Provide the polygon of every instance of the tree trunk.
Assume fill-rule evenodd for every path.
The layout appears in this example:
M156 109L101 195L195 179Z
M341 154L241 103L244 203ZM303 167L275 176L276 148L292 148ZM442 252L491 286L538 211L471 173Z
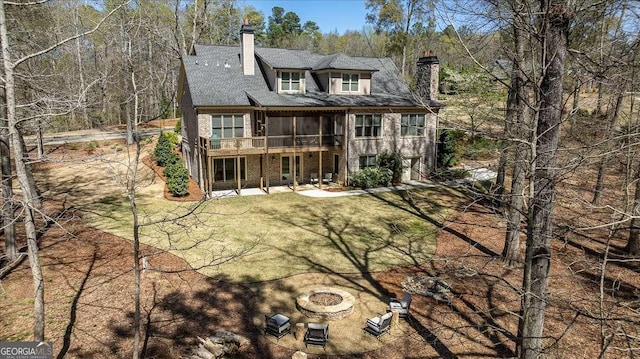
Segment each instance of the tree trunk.
M576 76L574 89L572 107L572 112L576 112L579 108L580 93L582 85L582 83L580 79ZM574 118L572 115L572 119Z
M602 106L604 94L603 89L602 79L599 79L597 86L597 90L598 94L596 104L595 114L599 116L602 112ZM602 59L600 63L603 63Z
M5 81L5 94L8 130L12 143L17 178L21 188L25 212L25 231L28 248L28 254L34 285L34 322L33 337L34 341L44 341L44 283L39 259L36 228L34 221L33 211L39 201L32 185L33 177L25 161L24 144L21 134L17 128L17 123L15 97L14 64L11 63L4 7L4 0L0 0L0 40L2 47L2 52Z
M139 96L135 73L133 69L133 61L130 50L127 59L128 67L131 72L131 82L134 98L134 109L131 134L136 146L136 151L134 161L130 166L131 180L127 182L130 187L128 188L130 203L133 218L134 244L133 242L134 268L134 338L133 359L138 359L140 348L140 305L141 283L140 252L139 230L140 230L136 201L136 183L138 166L141 149L138 131L139 115Z
M79 82L79 102L81 107L83 122L83 126L86 130L92 128L87 111L86 90L83 72L83 66L81 52L80 37L75 39L76 47L76 55L78 68ZM78 17L77 10L75 8L74 21L76 28L76 34L78 34Z
M530 125L527 106L528 96L526 75L523 71L525 64L525 39L522 25L517 23L513 25L515 52L515 56L513 60L512 77L507 103L506 123L511 129L506 135L514 140L515 147L511 188L506 211L507 227L502 255L506 265L510 267L522 262L520 251L520 229L521 213L524 202L525 174L530 158L526 143L521 142L528 138L527 131Z
M10 263L17 258L18 254L15 238L14 207L13 200L12 173L10 153L10 138L8 134L8 125L6 117L6 104L4 91L0 88L1 93L0 98L0 165L2 176L2 214L3 221L2 225L5 242L5 253Z
M11 145L20 144L21 150L21 162L24 166L25 176L26 185L28 185L30 189L31 198L30 199L32 208L38 212L43 212L43 206L40 194L37 188L34 177L32 171L31 165L27 155L26 146L23 135L20 130L17 126L17 120L16 122L16 132L19 135L15 135L12 139L13 143ZM14 148L14 156L17 156L16 150ZM14 99L14 107L15 105L15 97ZM15 116L15 110L14 113Z
M139 141L136 140L136 153L132 180L131 181L131 186L129 190L130 204L133 217L133 234L134 238L133 245L134 273L134 336L133 359L138 359L139 355L140 341L140 306L141 280L140 265L139 228L138 216L136 203L135 192L136 168L140 150L139 147Z
M523 295L521 313L519 352L521 359L539 359L543 350L542 343L551 254L550 242L552 237L552 217L553 203L556 192L555 183L557 175L556 162L563 102L563 84L564 68L567 50L567 33L572 11L566 0L541 0L542 19L543 63L542 69L546 69L543 75L539 94L540 100L537 129L536 157L536 170L534 174L534 184L535 194L532 201L527 234L527 245L523 284Z
M524 203L524 198L526 158L517 158L514 163L513 167L512 182L511 189L507 211L507 226L505 239L505 243L502 254L504 261L507 266L512 267L522 262L520 250L520 229L521 213ZM518 157L527 155L520 152L527 149L521 146L516 156Z
M505 199L504 197L505 189L506 169L508 164L509 158L509 140L510 126L505 120L505 124L504 137L500 144L500 155L497 169L496 182L496 186L493 194L497 202L500 209L504 208L504 203Z
M639 164L636 174L636 185L634 197L634 204L632 210L632 214L634 217L631 222L630 226L630 230L628 242L624 250L631 255L636 256L640 256L640 166Z
M606 167L611 157L612 141L613 141L614 133L620 110L622 104L623 96L620 92L617 97L615 108L613 113L607 126L605 136L606 136L605 151L599 165L596 185L594 189L594 196L591 204L597 205L599 204L603 188L604 188L604 180L606 173Z

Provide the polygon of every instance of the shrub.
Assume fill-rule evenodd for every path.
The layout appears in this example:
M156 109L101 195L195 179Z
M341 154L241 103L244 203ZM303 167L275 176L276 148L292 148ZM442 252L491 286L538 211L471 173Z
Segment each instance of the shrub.
M181 161L180 157L177 153L173 152L171 152L171 154L167 157L165 166L169 166L177 163Z
M160 166L166 166L168 161L170 160L171 155L176 155L173 151L173 146L168 136L161 135L154 151L154 155L157 163Z
M172 146L172 147L176 147L179 143L179 141L177 133L173 132L166 132L168 133L164 133L163 136L167 137Z
M98 146L98 142L96 141L89 141L91 142L87 142L84 146L84 149L89 152L93 152Z
M403 166L403 161L400 153L390 152L386 150L377 155L377 166L383 168L389 169L392 173L392 182L396 183L400 182L402 178Z
M182 161L178 161L170 165L165 168L164 173L166 177L166 181L167 187L170 193L175 196L183 196L188 194L189 181L189 177L187 169L183 165Z
M370 188L380 186L386 186L390 184L392 179L393 174L392 171L387 168L375 167L369 167L360 170L352 174L349 178L349 183L351 186L363 188Z
M439 137L438 149L437 158L438 166L442 168L449 168L456 165L460 161L456 153L456 145L457 141L455 137L457 137L455 132L447 130L443 130Z
M184 167L183 163L179 156L177 154L173 153L172 154L172 155L168 157L166 164L166 166L163 170L164 177L168 177L172 176L172 175L175 170L176 165L178 165Z
M181 134L181 119L178 119L175 125L175 129L174 130L176 134Z

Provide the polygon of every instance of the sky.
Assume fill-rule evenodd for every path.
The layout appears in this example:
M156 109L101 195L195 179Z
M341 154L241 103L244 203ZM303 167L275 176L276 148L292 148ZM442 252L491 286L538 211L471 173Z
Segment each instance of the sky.
M291 11L299 15L301 26L307 21L314 21L319 26L322 33L328 33L336 30L339 34L343 34L347 30L361 31L366 24L365 18L366 14L365 4L365 0L260 0L245 0L238 3L253 6L258 10L263 12L265 16L265 25L268 21L268 18L272 13L271 9L276 6L282 7L286 12Z

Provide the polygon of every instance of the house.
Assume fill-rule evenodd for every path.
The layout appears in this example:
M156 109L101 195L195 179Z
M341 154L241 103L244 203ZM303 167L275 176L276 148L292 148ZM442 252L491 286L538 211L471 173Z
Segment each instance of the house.
M205 193L226 188L260 187L269 192L269 186L292 185L295 190L297 184L315 182L322 186L323 179L345 184L350 173L375 164L376 155L384 150L398 152L403 156L406 167L403 179L421 179L434 168L435 159L437 114L442 105L436 99L438 84L438 60L434 55L418 59L418 95L413 94L389 58L351 57L340 53L326 56L305 51L254 47L254 29L246 21L241 30L241 46L212 46L196 45L189 56L183 57L179 81L178 97L182 113L182 150L186 167Z

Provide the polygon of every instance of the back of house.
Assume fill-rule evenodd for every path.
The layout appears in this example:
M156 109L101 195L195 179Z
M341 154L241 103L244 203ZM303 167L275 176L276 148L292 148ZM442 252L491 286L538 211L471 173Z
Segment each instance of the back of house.
M346 185L350 174L360 169L375 165L377 155L385 150L401 154L404 162L403 180L421 180L435 167L437 114L442 105L437 101L438 79L438 59L433 55L418 59L417 80L417 94L412 93L392 61L387 58L352 57L342 54L322 55L303 50L255 47L254 29L246 23L241 27L241 46L194 46L192 53L182 59L178 93L182 114L182 152L189 172L206 194L217 189L255 187L267 189L275 185L292 185L333 181Z

